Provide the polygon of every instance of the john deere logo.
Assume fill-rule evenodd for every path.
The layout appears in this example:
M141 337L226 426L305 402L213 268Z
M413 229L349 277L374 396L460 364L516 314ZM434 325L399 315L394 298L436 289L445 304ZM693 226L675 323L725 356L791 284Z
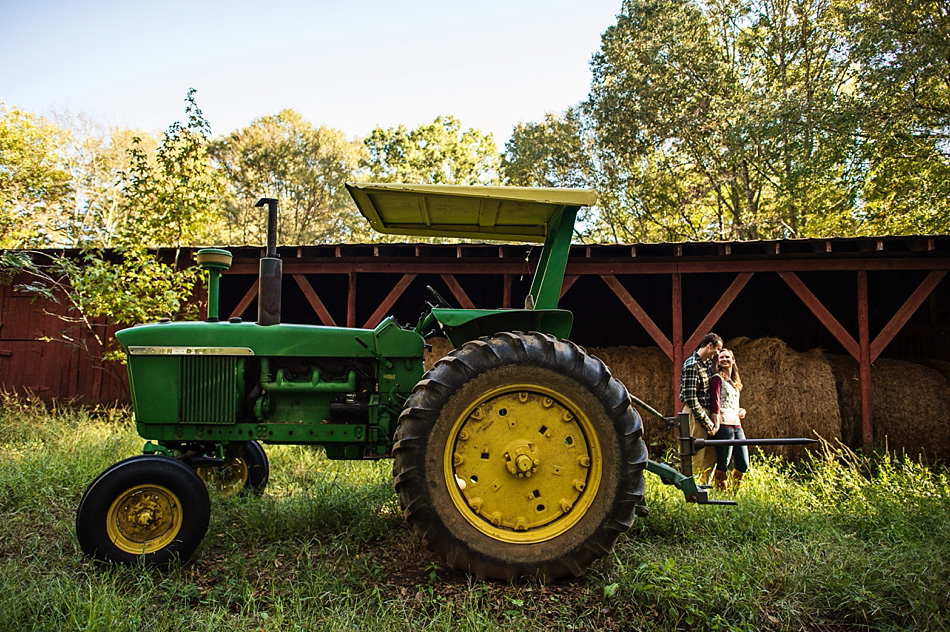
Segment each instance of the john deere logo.
M248 348L238 347L204 347L156 346L130 346L128 349L129 355L210 355L245 356L254 355L253 349Z

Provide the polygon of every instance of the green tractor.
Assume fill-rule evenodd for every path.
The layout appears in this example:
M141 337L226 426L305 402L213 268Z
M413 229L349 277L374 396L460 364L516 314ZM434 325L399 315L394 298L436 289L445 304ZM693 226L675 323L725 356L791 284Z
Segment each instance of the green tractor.
M635 402L656 413L631 395L602 362L568 339L574 315L557 307L577 211L597 199L591 190L350 183L348 190L375 230L391 234L544 242L524 309L454 309L435 290L414 327L403 326L388 316L374 330L280 323L281 260L276 256L277 201L266 198L257 203L268 211L268 244L260 263L258 322L218 319L219 275L231 265L229 251L201 249L196 258L208 277L208 317L199 323L162 321L124 329L116 334L126 353L137 432L147 441L142 453L108 467L87 487L77 511L76 530L83 552L99 561L159 564L192 555L209 527L209 486L225 494L263 492L270 468L262 444L321 445L330 459L393 459L394 483L402 509L419 537L447 566L487 578L558 577L581 574L594 561L607 554L638 513L644 513L644 470L651 470L681 489L689 502L713 503L685 468L683 472L649 461ZM455 347L428 372L423 369L424 334L437 326ZM683 419L668 419L681 427L681 453L686 457L703 442L689 436Z

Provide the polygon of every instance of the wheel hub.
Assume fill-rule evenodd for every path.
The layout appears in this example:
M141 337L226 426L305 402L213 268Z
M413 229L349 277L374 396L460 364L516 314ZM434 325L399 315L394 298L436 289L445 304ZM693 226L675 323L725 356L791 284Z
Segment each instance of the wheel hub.
M154 519L154 513L150 510L145 510L140 513L136 521L139 526L145 527L153 523Z
M529 477L536 472L540 464L539 454L533 445L524 440L514 441L505 451L504 456L506 462L506 466L511 475L518 477Z
M177 498L174 493L164 487L156 485L139 485L128 490L119 496L112 504L107 515L107 529L109 536L117 547L128 553L135 554L145 554L160 550L175 538L182 524L181 509Z
M578 406L565 397L543 386L531 384L515 384L488 391L474 401L455 422L446 451L446 478L451 496L463 515L473 526L497 539L525 543L545 541L568 530L580 519L594 498L600 475L600 449L588 420Z

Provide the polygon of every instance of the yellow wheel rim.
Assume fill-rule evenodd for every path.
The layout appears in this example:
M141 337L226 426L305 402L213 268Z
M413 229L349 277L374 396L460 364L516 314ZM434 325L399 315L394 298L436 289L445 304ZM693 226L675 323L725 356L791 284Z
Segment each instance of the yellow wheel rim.
M512 384L487 391L466 408L453 423L444 453L443 468L450 497L462 516L478 530L497 540L514 543L535 543L549 540L571 529L585 514L592 504L601 480L602 450L590 420L576 403L556 391L534 384Z
M152 484L145 484L133 487L125 491L112 503L107 514L107 530L109 538L122 551L132 554L148 554L161 550L175 539L182 525L182 514L180 502L175 494L165 487Z
M225 497L231 496L241 491L247 483L248 477L248 469L246 461L240 457L230 457L222 466L203 466L196 468L196 472L208 488L217 490Z

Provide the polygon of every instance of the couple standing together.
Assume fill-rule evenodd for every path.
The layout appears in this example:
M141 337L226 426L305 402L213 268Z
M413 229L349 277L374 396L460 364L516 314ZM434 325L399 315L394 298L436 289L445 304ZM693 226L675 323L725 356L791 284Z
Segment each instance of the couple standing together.
M746 411L739 406L739 397L742 385L733 353L723 347L723 340L715 333L708 333L702 339L698 348L685 362L682 369L679 397L690 417L690 434L695 438L728 439L745 439L741 424ZM726 488L729 461L734 455L734 468L730 477L732 489L738 489L740 481L749 468L748 448L744 446L725 446L714 448L702 448L692 458L692 472L699 484L708 483L710 471L713 471L713 485L721 490Z

